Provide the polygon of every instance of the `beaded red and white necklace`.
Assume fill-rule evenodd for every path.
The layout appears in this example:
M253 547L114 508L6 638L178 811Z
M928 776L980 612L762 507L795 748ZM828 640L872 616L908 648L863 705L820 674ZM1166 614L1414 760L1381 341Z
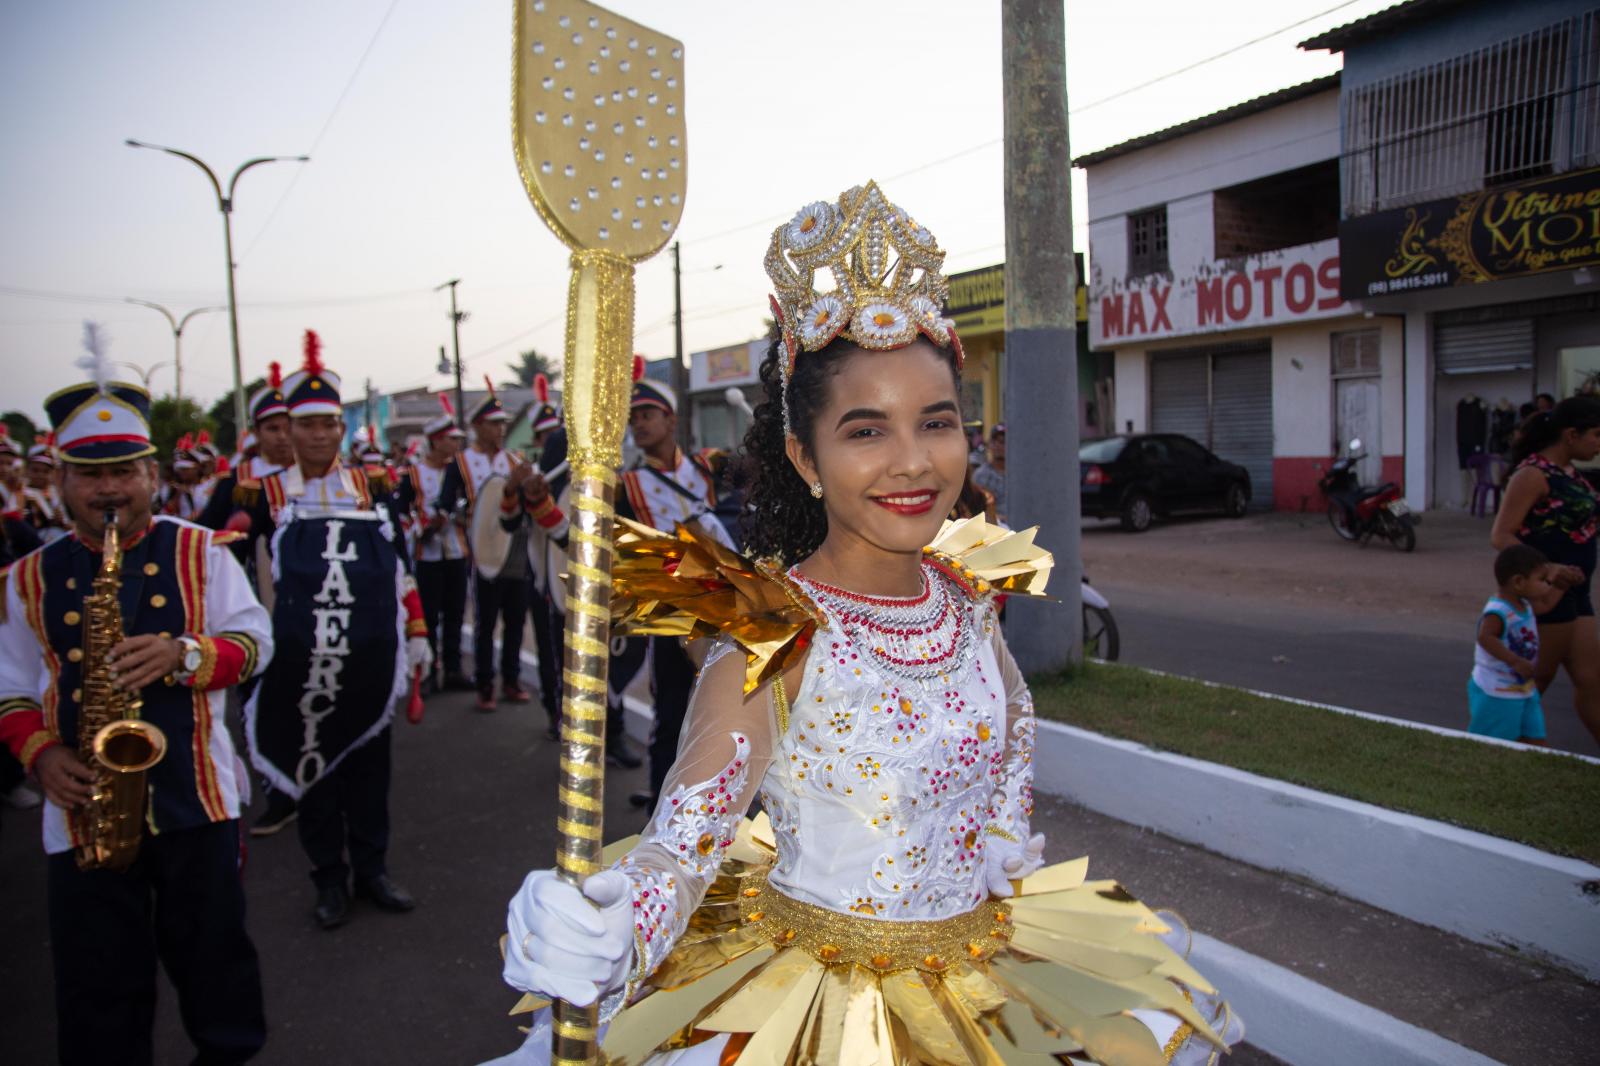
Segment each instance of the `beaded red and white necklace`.
M958 595L952 584L936 566L925 561L922 567L923 591L914 597L884 597L861 594L810 579L797 569L790 569L790 576L839 628L858 654L862 653L888 673L908 680L924 680L944 674L966 662L973 644L973 627L966 598Z

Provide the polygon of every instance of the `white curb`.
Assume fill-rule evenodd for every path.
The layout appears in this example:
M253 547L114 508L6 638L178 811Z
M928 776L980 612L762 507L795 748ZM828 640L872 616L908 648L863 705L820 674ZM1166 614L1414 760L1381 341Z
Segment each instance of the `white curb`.
M1130 824L1144 826L1255 866L1300 875L1346 896L1481 943L1512 948L1600 980L1600 867L1487 835L1120 740L1056 722L1040 720L1034 786Z
M1333 991L1297 973L1196 932L1189 960L1220 990L1245 1023L1247 1043L1296 1066L1347 1066L1352 1063L1380 1063L1386 1066L1495 1066L1493 1059Z

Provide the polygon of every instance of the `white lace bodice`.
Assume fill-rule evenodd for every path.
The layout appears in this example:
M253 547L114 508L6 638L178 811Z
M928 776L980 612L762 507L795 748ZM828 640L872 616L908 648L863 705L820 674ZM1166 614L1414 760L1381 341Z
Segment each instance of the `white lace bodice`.
M879 646L860 622L894 624L902 612L891 606L846 605L855 614L842 617L838 603L815 597L831 624L817 631L803 666L789 674L786 721L768 686L743 697L744 657L730 641L717 645L702 668L675 762L652 820L635 849L617 865L635 885L637 978L648 974L671 948L711 882L738 823L758 793L777 837L778 859L768 881L786 894L826 908L892 920L940 919L970 910L986 898L985 852L1027 839L1031 800L1033 717L1028 692L998 631L991 601L971 598L929 566L930 591L946 596L947 615L928 648L953 652L931 669L883 664L880 655L906 651L892 627Z
M1004 765L1006 712L995 653L988 641L974 640L953 669L926 679L899 678L879 668L839 631L819 634L804 669L804 679L792 697L788 730L776 740L774 759L760 786L761 802L772 820L780 855L769 881L787 894L828 908L901 920L941 918L971 910L987 894L981 859L992 814L991 799ZM989 604L959 603L975 630L989 624Z

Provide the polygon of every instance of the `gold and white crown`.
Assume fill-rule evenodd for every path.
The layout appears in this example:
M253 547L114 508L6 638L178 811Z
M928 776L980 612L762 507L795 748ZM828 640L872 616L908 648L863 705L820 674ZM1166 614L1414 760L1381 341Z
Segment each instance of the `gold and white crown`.
M842 192L837 203L819 201L802 208L789 223L775 229L763 264L776 290L771 302L787 349L786 377L800 351L816 352L840 336L865 349L888 350L906 346L922 335L941 347L953 348L959 365L963 355L951 321L943 316L949 285L940 269L945 255L932 234L887 199L875 181ZM817 288L816 273L825 267L831 274L836 288L826 293Z

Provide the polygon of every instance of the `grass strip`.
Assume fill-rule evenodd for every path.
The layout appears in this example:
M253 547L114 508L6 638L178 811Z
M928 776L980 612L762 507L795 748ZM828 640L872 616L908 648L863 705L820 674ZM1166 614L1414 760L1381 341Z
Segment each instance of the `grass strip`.
M1084 729L1527 844L1538 849L1600 863L1600 767L1584 761L1460 739L1182 679L1151 674L1130 666L1088 664L1074 672L1034 679L1032 687L1037 713Z

